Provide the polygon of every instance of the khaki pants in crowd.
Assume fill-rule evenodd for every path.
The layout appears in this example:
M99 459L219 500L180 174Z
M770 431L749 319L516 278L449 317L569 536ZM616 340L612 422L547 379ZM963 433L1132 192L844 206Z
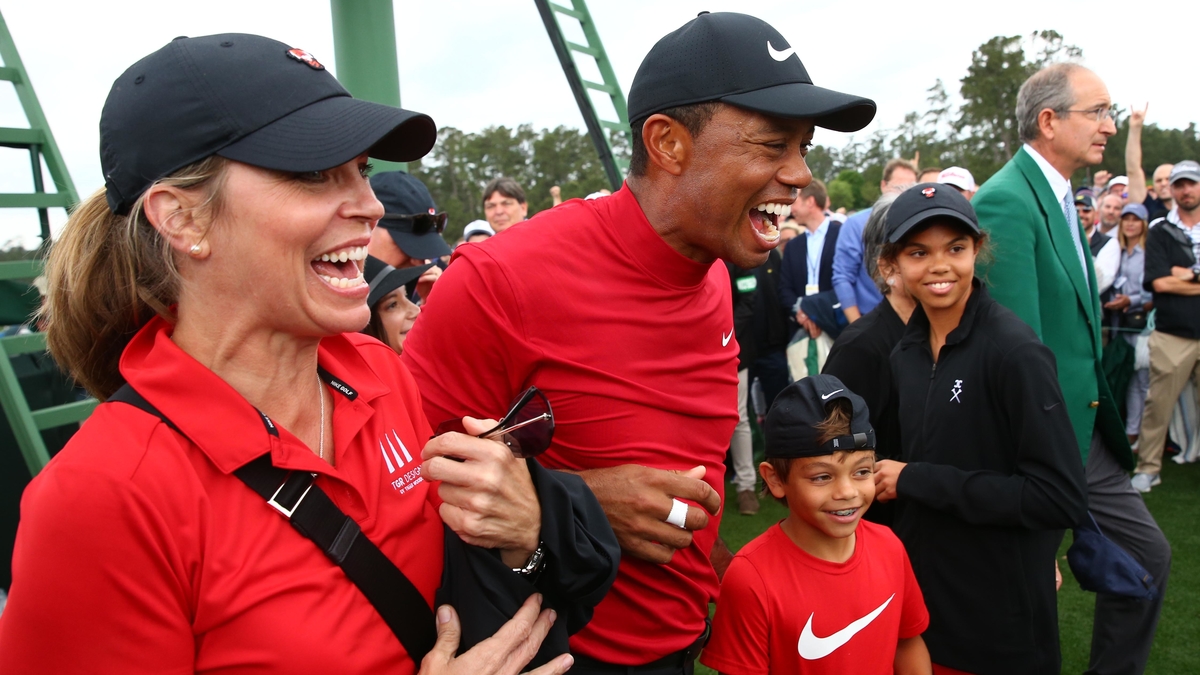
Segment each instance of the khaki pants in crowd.
M1200 340L1179 337L1154 330L1149 339L1150 359L1150 378L1139 440L1138 462L1137 473L1157 474L1161 471L1163 451L1172 415L1182 390L1194 375L1200 383Z

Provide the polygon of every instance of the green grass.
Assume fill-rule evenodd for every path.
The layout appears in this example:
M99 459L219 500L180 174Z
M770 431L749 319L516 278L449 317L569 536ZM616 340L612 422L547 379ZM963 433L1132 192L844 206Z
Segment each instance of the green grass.
M1200 672L1200 465L1179 465L1167 460L1162 473L1163 483L1146 496L1146 502L1173 547L1172 569L1163 609L1146 673L1150 675L1175 675ZM1095 595L1081 590L1071 574L1064 555L1072 537L1068 533L1059 554L1064 583L1059 595L1059 624L1064 673L1081 673L1086 669L1089 653ZM762 500L762 508L756 516L741 516L735 509L727 512L721 523L721 534L732 550L736 551L786 515L786 508L771 500ZM711 675L713 671L697 663L696 674ZM727 494L734 494L732 485L727 485Z

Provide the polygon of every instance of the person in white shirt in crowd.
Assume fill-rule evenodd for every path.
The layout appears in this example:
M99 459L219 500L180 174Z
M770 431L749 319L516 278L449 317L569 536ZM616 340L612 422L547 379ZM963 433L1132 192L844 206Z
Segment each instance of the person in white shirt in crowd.
M1148 212L1143 204L1130 202L1122 210L1121 223L1114 241L1119 247L1119 266L1117 276L1112 288L1112 295L1102 307L1109 312L1108 325L1131 346L1136 348L1141 332L1147 326L1147 314L1152 307L1153 294L1143 288L1145 261L1145 242L1147 230ZM1132 445L1137 442L1146 397L1149 385L1149 368L1147 364L1143 367L1136 368L1126 393L1126 432Z

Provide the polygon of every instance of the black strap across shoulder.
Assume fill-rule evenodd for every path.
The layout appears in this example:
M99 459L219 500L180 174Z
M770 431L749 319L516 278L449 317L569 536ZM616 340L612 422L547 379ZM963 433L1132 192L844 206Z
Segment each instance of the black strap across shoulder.
M431 649L436 641L433 613L418 590L396 565L381 552L361 531L357 523L338 508L324 491L313 482L317 474L301 471L292 471L272 466L268 452L234 471L235 475L285 518L302 534L314 542L346 575L373 605L417 665ZM126 403L157 417L174 430L183 435L173 423L129 385L125 384L107 400Z

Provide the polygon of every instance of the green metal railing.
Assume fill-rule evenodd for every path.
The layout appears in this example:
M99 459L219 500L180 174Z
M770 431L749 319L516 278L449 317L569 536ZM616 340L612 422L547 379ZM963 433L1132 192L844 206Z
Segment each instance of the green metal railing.
M631 133L625 96L620 86L584 0L571 0L571 7L546 0L534 0L551 41L613 190L619 189L628 170L628 162L614 154L610 134L622 134L627 140ZM607 94L618 117L616 121L602 120L598 115L588 90ZM603 82L583 80L576 60L578 54L593 60ZM569 41L563 32L562 17L579 23L586 44Z
M93 399L72 402L31 411L13 366L11 358L26 354L46 352L45 334L34 332L8 337L0 338L0 402L31 476L36 476L49 460L49 454L40 431L82 421L88 417L97 405L97 401ZM0 280L31 279L41 274L41 263L35 259L0 263Z
M331 0L332 24L337 78L354 97L390 106L400 107L400 93L397 48L394 25L393 0ZM407 171L407 164L371 159L376 173L386 171Z
M78 201L77 192L48 124L6 23L0 14L0 59L4 60L0 72L0 81L11 82L29 124L30 128L0 128L0 146L29 150L33 181L33 193L0 194L0 208L38 208L43 243L50 240L48 208L72 208ZM56 188L54 193L46 193L43 178L43 161Z
M33 208L38 210L43 245L50 241L49 208L72 209L78 202L77 193L6 23L0 14L0 59L4 60L0 72L0 81L11 82L29 124L29 128L0 128L0 146L28 150L33 182L33 192L0 194L0 208ZM45 335L36 332L0 338L0 403L31 475L36 475L50 459L40 431L85 420L98 403L94 400L78 401L35 410L31 409L13 366L13 357L46 351ZM41 262L36 259L0 263L0 281L20 281L28 283L41 274ZM43 162L54 184L55 192L46 192L43 177Z

